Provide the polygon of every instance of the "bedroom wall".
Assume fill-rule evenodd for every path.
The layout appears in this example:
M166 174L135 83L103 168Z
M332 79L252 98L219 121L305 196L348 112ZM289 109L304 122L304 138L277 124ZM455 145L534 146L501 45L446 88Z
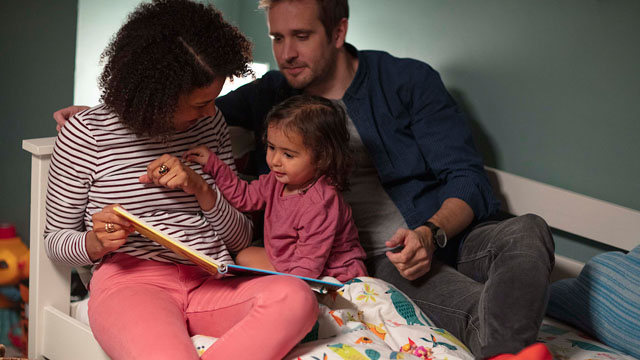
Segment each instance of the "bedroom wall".
M488 165L540 181L635 209L640 210L640 162L635 159L640 150L640 101L640 45L640 2L633 0L532 0L528 1L486 0L480 2L472 0L444 1L406 0L392 2L385 0L350 0L351 14L347 40L361 49L382 49L400 57L411 57L426 61L439 71L448 88L466 110L474 127L477 143ZM264 16L254 16L251 23L240 23L244 32L255 33L266 31ZM256 58L272 57L270 50L261 53L256 50ZM254 37L256 41L268 42L267 38ZM255 5L246 3L248 14Z
M633 0L535 0L527 1L485 0L481 2L466 0L452 2L409 0L395 2L392 9L386 1L351 0L350 40L360 48L385 49L397 55L421 59L429 63L440 72L446 85L469 115L476 141L488 165L516 174L640 211L640 140L640 62L640 2ZM556 233L557 253L584 261L603 249L592 242Z
M478 142L489 165L530 178L635 209L640 209L640 162L635 159L640 150L640 104L637 100L640 96L640 2L633 0L533 0L529 1L485 0L480 2L472 0L441 1L405 0L393 3L393 9L387 1L351 0L352 13L348 40L361 48L385 49L398 56L422 59L438 70L448 88L466 109L475 127Z
M475 131L475 139L488 165L540 181L635 209L640 210L640 162L635 159L640 150L640 101L640 45L640 2L633 0L524 0L444 1L406 0L392 2L385 0L350 0L351 14L347 40L361 49L382 49L400 57L412 57L425 61L438 70L448 88L468 113ZM244 13L251 22L241 22L241 27L248 35L267 32L263 14L254 10L255 2L246 0ZM275 68L270 49L256 46L256 58L269 60ZM254 36L254 41L268 43L268 37Z
M29 234L30 180L30 155L22 149L22 139L55 136L56 130L51 115L54 110L71 103L73 94L74 64L77 5L77 0L40 1L2 0L0 4L0 177L0 222L7 222L15 224L20 237L28 244Z
M445 84L467 113L474 131L474 139L488 165L519 175L634 209L640 210L640 113L640 20L640 2L633 0L483 0L440 1L436 0L350 0L350 21L347 40L360 49L382 49L400 57L411 57L425 61L439 71ZM261 45L269 39L258 35L267 31L263 15L255 10L255 1L244 1L245 15L249 21L240 24L243 31L254 36L257 59L271 59L270 49ZM557 253L583 261L606 249L588 240L556 232Z
M418 58L429 63L440 72L445 83L469 115L476 142L487 164L510 172L635 209L640 211L640 163L635 159L640 150L637 139L640 132L640 66L638 62L640 34L640 2L633 0L522 0L517 2L506 0L462 0L446 2L431 0L350 0L351 14L348 41L362 49L384 49L396 55ZM15 214L14 208L3 207L2 217L23 218L22 233L28 230L28 158L20 148L20 139L27 137L52 136L55 132L50 124L50 112L72 102L68 82L63 89L60 81L54 82L55 88L38 86L47 92L36 108L43 109L26 117L23 104L33 107L27 96L15 95L14 86L3 86L2 120L13 132L2 132L2 156L6 158L5 145L12 140L19 149L6 161L24 175L2 186L2 194L9 202L24 207ZM37 12L31 26L27 27L20 18L29 7L17 1L0 2L12 14L2 25L3 52L5 39L15 39L16 44L24 45L31 30L16 34L15 29L22 26L26 29L46 28L58 41L40 41L41 53L54 53L49 47L65 45L66 51L48 59L43 71L46 75L69 81L73 65L75 22L68 7L73 7L76 2L68 0ZM257 1L214 0L215 4L255 42L255 61L270 62L274 68L264 15L255 8ZM84 43L80 37L91 33L82 21L100 21L111 34L120 24L108 19L103 1L78 0L78 48ZM588 241L557 234L558 253L584 261L603 249ZM15 45L14 51L25 58L14 62L2 57L3 68L26 69L29 58L21 46ZM108 11L126 14L138 1L118 0L109 3ZM11 118L29 119L29 124L38 124L31 136L13 131L19 122ZM11 71L14 84L19 82L21 71ZM5 103L11 103L17 117L5 111ZM76 98L86 92L76 86ZM51 17L57 20L55 26L49 23ZM31 62L44 63L37 58Z
M92 106L98 103L100 96L97 79L103 68L99 62L101 53L113 36L124 22L128 15L142 0L113 0L109 1L95 0L77 0L78 6L77 26L78 30L75 51L75 63L76 67L75 74L73 103ZM213 4L223 12L226 18L237 25L241 16L241 2L234 0L210 0ZM200 0L206 4L206 0Z

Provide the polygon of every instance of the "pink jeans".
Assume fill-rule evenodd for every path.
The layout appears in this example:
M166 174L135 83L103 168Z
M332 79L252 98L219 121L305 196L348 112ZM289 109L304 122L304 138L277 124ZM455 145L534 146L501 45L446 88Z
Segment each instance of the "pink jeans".
M233 277L216 280L198 267L138 259L124 254L116 254L105 259L95 272L90 285L89 317L93 334L107 354L114 359L199 359L190 337L197 334L220 338L200 357L204 359L281 359L310 331L316 320L318 312L317 302L308 285L299 279L285 276Z

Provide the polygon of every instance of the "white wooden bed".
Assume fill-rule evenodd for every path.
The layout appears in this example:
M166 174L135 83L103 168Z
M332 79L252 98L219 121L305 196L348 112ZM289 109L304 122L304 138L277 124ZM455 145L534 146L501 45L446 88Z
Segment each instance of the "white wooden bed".
M30 236L30 259L29 334L28 355L30 359L71 360L108 359L94 338L88 326L70 316L70 300L71 268L50 262L45 252L42 239L45 220L45 200L48 169L55 137L23 140L23 149L32 153ZM534 213L543 217L552 227L629 251L636 244L634 240L640 232L640 212L491 168L487 168L492 184L506 211L515 215ZM562 256L557 256L553 280L577 275L584 264Z

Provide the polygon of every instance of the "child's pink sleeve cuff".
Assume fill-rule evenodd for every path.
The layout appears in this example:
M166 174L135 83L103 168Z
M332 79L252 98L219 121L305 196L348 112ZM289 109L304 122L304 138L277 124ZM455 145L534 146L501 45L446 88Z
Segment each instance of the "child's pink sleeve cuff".
M210 174L213 174L216 163L217 157L217 155L211 151L210 150L209 158L203 170L204 171Z

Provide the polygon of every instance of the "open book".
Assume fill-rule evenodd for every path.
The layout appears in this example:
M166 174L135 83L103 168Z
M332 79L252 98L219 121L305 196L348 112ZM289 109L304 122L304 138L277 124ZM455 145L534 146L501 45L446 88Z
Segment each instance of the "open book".
M220 275L224 276L229 274L238 275L282 275L296 277L305 281L315 290L323 293L329 290L336 290L342 288L343 284L337 281L328 281L272 271L255 268L241 266L233 264L224 264L219 262L202 252L174 239L141 219L118 206L113 208L116 213L130 221L137 232L191 261L213 275Z

